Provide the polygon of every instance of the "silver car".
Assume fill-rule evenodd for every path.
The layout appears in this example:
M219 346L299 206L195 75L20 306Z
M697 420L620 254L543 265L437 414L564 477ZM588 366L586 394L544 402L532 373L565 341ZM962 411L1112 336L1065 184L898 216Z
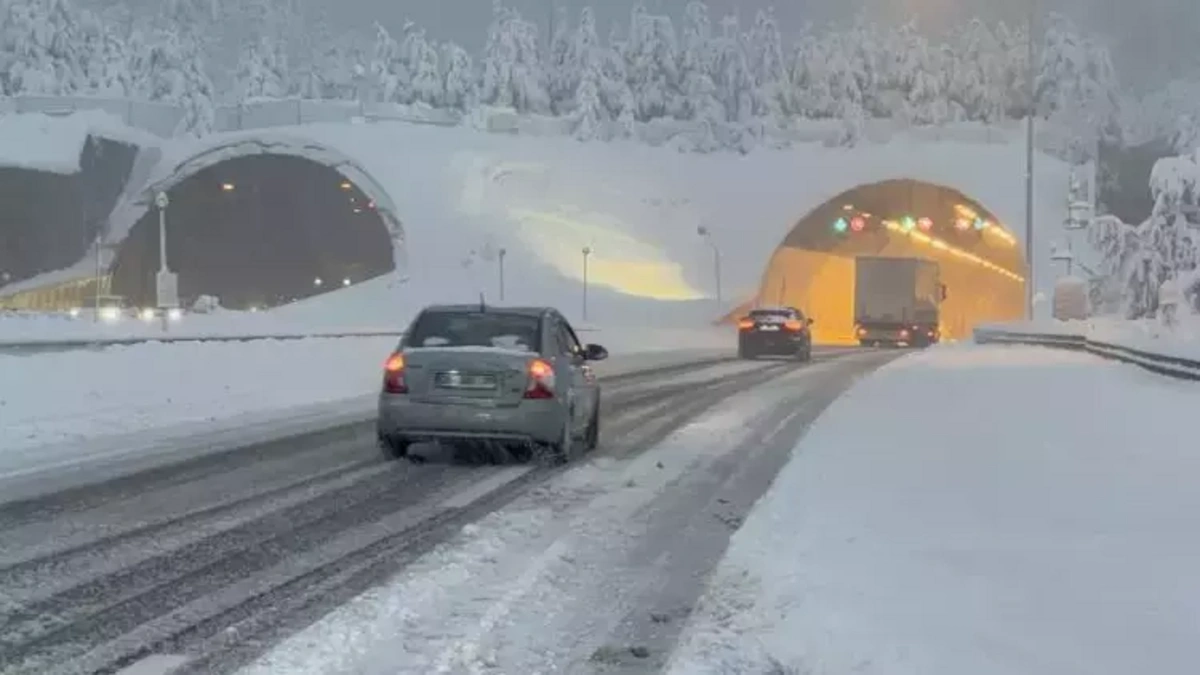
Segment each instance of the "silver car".
M386 458L404 457L412 443L430 441L501 443L519 452L542 448L557 461L566 461L581 451L593 449L598 444L600 388L589 362L606 359L608 351L596 344L581 344L574 330L560 313L550 308L496 307L481 305L428 306L416 317L397 349L387 360L378 409L378 440Z

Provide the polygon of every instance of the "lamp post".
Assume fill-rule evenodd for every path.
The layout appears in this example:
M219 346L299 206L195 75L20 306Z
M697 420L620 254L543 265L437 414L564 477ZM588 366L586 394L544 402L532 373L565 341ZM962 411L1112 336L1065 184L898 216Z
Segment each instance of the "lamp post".
M1026 125L1025 211L1025 258L1027 266L1026 285L1026 313L1029 320L1034 319L1034 270L1035 266L1033 241L1034 199L1035 118L1036 110L1036 87L1035 78L1037 71L1035 60L1036 53L1034 32L1036 24L1037 0L1028 0L1027 31L1027 97L1028 105Z
M720 306L723 304L722 291L720 259L720 252L713 238L710 229L703 225L697 226L697 234L703 238L712 250L713 256L713 266L715 286L716 303Z
M499 297L501 302L505 302L505 270L504 266L505 262L505 258L507 253L506 248L501 247L497 252L498 267Z
M159 257L160 267L156 277L156 303L162 318L162 326L164 333L169 329L169 311L178 307L178 295L177 276L170 271L167 258L166 212L169 205L169 199L166 191L161 191L156 195L155 204L158 210L159 222Z
M588 317L588 297L589 271L588 266L589 258L593 251L588 245L582 248L583 262L583 286L582 309L582 317L583 321L587 321Z

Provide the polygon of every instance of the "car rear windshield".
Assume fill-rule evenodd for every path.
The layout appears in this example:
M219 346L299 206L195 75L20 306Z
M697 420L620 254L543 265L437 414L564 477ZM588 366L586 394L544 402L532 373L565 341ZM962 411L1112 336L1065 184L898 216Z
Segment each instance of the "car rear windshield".
M748 315L754 319L766 318L787 319L796 318L796 313L790 310L784 309L771 309L767 310L752 310Z
M463 312L436 311L424 313L414 326L405 343L411 347L491 347L537 351L540 322L539 317L520 314L497 312Z

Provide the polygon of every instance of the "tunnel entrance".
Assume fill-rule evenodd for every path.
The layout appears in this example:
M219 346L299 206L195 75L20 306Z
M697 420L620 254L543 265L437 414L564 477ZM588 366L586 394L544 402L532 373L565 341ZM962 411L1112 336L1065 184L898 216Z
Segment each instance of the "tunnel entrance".
M68 174L14 167L0 167L0 296L5 286L27 280L42 274L67 268L79 262L96 241L102 225L124 189L138 151L136 146L88 135L83 144L78 172Z
M752 304L797 306L815 318L814 339L826 344L855 344L854 304L855 256L915 257L936 261L948 294L941 307L941 330L944 338L962 339L979 323L1020 319L1024 315L1026 264L1017 241L992 213L962 193L951 188L912 180L893 180L855 187L820 205L792 228L769 262L756 298L733 314L740 315Z
M392 237L374 202L358 186L331 167L303 157L275 154L257 154L230 159L202 169L169 189L166 244L168 265L178 274L180 300L186 307L202 296L216 296L223 307L242 310L272 307L357 283L391 272L395 268ZM159 267L158 211L151 209L138 220L119 249L111 269L113 293L125 297L134 306L151 306L155 301L155 275Z

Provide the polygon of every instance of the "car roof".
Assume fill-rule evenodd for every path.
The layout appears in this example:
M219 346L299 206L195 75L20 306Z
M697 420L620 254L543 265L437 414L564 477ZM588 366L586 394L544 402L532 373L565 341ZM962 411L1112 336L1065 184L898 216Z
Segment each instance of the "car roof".
M520 306L514 307L483 304L484 312L495 311L496 313L521 315L538 318L553 309L548 307ZM427 306L423 311L428 312L471 313L476 313L480 311L481 305L476 303L474 304L448 304Z
M800 308L781 306L765 306L761 307L751 308L750 313L758 312L765 313L782 313L801 312Z

